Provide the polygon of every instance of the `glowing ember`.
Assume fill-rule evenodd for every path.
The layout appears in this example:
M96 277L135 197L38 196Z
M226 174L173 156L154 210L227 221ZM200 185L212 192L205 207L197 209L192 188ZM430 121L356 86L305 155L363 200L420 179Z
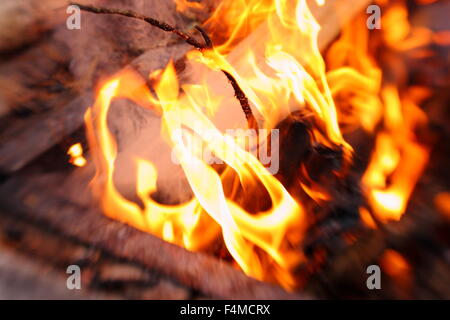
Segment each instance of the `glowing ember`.
M390 249L385 251L381 259L381 263L384 271L389 275L394 277L409 272L409 265L405 258L398 252Z
M83 149L81 143L76 143L69 148L67 154L71 157L69 161L69 162L75 166L81 167L85 166L87 161L86 160L83 156Z
M383 271L385 273L390 277L391 277L396 284L398 288L402 288L406 294L409 294L411 289L412 285L413 278L411 268L408 262L402 254L395 250L386 249L380 259L380 264Z
M435 196L434 202L436 207L441 214L447 219L450 219L450 192L441 192Z

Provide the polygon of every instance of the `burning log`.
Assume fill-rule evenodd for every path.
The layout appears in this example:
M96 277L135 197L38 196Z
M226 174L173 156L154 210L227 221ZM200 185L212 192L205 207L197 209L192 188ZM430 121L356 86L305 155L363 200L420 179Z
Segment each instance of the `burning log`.
M87 8L93 12L100 13L111 13L116 14L119 12L119 14L125 14L126 16L137 17L146 21L150 21L150 24L155 25L160 28L166 31L175 32L179 36L183 38L189 44L194 46L201 51L205 51L211 49L211 42L203 31L202 34L205 39L205 44L201 44L195 40L190 36L183 33L178 32L170 26L156 21L152 19L136 15L135 13L125 12L121 11L116 11L108 9L100 9L89 7ZM221 69L225 74L232 84L235 94L239 101L247 116L247 120L254 118L249 105L248 100L245 96L244 92L239 86L235 78L231 74L231 73L224 69ZM293 212L296 212L296 206L291 202L293 208ZM313 52L317 54L317 50ZM256 124L256 121L253 122Z
M0 187L0 192L4 197L0 204L2 210L9 213L18 218L23 218L43 225L52 230L118 257L135 262L147 268L156 270L176 279L182 283L211 297L221 298L260 299L304 299L309 297L305 295L290 294L278 287L252 279L225 263L221 263L213 257L200 253L193 253L158 238L152 235L141 232L119 222L110 220L95 210L79 206L57 196L48 190L56 190L61 177L49 176L42 176L36 179L30 179L29 175L25 178L18 176L12 179Z
M13 127L7 130L12 134L4 134L8 139L2 139L0 143L0 171L4 173L11 173L21 168L60 140L64 136L69 134L80 127L83 123L83 119L82 115L86 109L86 104L80 106L79 102L86 103L89 99L90 93L85 97L77 98L71 103L52 114L47 114L46 126L41 124L41 119L37 119L25 126L22 124L15 128ZM323 48L331 41L338 32L340 23L351 18L360 8L369 3L369 0L360 0L351 4L347 1L342 1L328 2L322 7L313 7L312 9L317 16L319 21L323 24L322 29L320 47ZM229 57L230 61L236 62L240 59L245 48L257 45L261 42L260 39L268 33L266 25L262 25L252 34L232 51ZM247 118L252 117L249 112L245 100L239 99ZM214 76L210 82L215 86L224 82ZM235 91L237 96L242 96L239 91ZM32 137L32 140L23 140L27 137ZM165 51L156 49L161 54ZM64 126L56 125L59 123L64 123ZM23 148L17 149L17 146L23 146ZM15 135L20 131L20 136ZM173 52L169 48L167 52ZM39 139L39 143L35 142Z
M136 150L147 149L141 139L132 147L122 138L130 132L124 122L140 121L133 132L149 140L156 151L155 157L170 164L174 162L164 159L167 149L158 148L158 135L149 134L149 127L159 133L159 124L164 123L169 147L185 146L173 134L181 125L195 132L219 127L209 121L215 111L215 93L188 105L184 99L196 98L194 89L209 91L211 86L224 87L223 81L215 81L216 73L208 72L210 82L194 74L202 85L180 86L173 62L162 72L153 72L148 82L124 71L103 85L94 104L85 117L93 162L88 159L86 168L74 170L72 178L46 176L46 159L60 164L49 154L0 188L6 198L0 206L20 217L32 219L85 243L93 243L104 251L133 260L149 268L166 269L166 273L210 295L235 294L235 285L222 286L216 273L216 269L240 283L245 280L221 268L201 254L187 259L186 252L150 237L141 237L141 232L110 222L105 229L106 219L95 217L86 193L80 192L87 184L73 183L96 164L97 174L92 183L104 213L110 217L190 250L213 253L225 260L232 259L248 275L269 282L277 282L288 288L300 288L306 276L316 275L326 281L333 296L342 275L352 287L366 291L364 284L364 267L380 259L393 285L412 290L410 259L427 261L428 253L417 259L415 249L425 252L432 248L443 258L447 252L441 245L430 245L428 240L446 243L446 229L434 222L423 223L411 214L411 208L422 210L408 200L428 159L429 149L425 147L426 118L419 108L419 101L426 96L423 92L413 99L404 89L405 81L383 85L378 65L365 64L365 41L351 41L348 30L356 30L357 24L366 35L364 15L346 27L341 37L329 51L329 55L339 57L326 67L317 47L318 25L302 0L295 20L301 32L291 34L292 38L301 39L303 28L312 28L304 34L307 41L291 41L306 46L305 51L281 42L266 58L267 65L277 73L266 76L264 68L260 74L257 65L264 59L260 52L242 51L231 67L243 68L228 77L242 108L250 107L246 93L268 124L264 127L280 129L282 137L280 148L280 168L275 177L260 176L265 170L262 162L237 148L233 151L243 159L236 162L221 150L235 144L207 144L226 164L211 165L206 161L198 161L195 169L185 160L192 151L180 152L184 173L195 196L189 199L172 202L163 196L163 188L156 187L161 172L152 157L142 157ZM355 145L342 137L341 130L348 130L348 125L374 135L375 140L364 137L364 142L373 154L359 163L347 161L352 148L358 158L361 154ZM199 47L188 55L192 69L196 71L196 58L207 66L212 66L201 54L212 46L208 36L200 29L206 41L202 44L187 34L178 35ZM374 112L354 121L352 107L371 105L370 101L385 109L375 120L370 119ZM131 177L122 160L130 155L136 159L137 175ZM164 115L148 123L146 116L152 112L152 93L159 97L154 107ZM106 269L100 282L106 285L117 280L117 270ZM201 283L199 271L190 269L192 265L213 271L205 273L215 288ZM113 99L120 124L115 124L109 111ZM211 114L189 113L199 105L206 105ZM271 25L270 31L283 37L290 33ZM236 101L232 99L221 104L235 111ZM296 99L283 100L280 87ZM436 199L442 209L448 200L445 195ZM256 75L238 73L246 68L249 64ZM268 111L257 99L270 99ZM239 179L238 175L248 171L255 177ZM158 26L172 32L174 28L152 20ZM116 13L108 9L89 8L95 12ZM271 290L261 289L262 295L276 296ZM231 98L231 88L227 86L228 91L218 97ZM346 82L359 75L355 87ZM78 219L76 226L70 226L76 210ZM413 231L407 220L416 222L418 229ZM118 176L124 172L126 177L120 186ZM238 288L255 290L252 283ZM261 51L273 49L271 40ZM159 257L154 253L159 246L164 250ZM260 78L267 81L270 86L260 86ZM214 138L221 143L225 135L219 134ZM165 183L165 190L175 193L172 187ZM120 104L129 98L135 105ZM170 171L170 177L178 179L176 172ZM225 62L219 69L228 73ZM58 191L42 191L44 186ZM183 268L171 264L182 261ZM126 12L126 16L137 17L135 13ZM298 30L287 23L287 30ZM408 297L410 292L393 296ZM127 182L130 189L120 188ZM214 230L206 236L205 229ZM293 111L295 106L300 106L300 111ZM71 156L81 155L81 149ZM391 223L403 217L399 224ZM401 270L409 273L403 278ZM153 92L147 90L150 82ZM153 68L143 68L145 73ZM122 267L118 273L122 279Z

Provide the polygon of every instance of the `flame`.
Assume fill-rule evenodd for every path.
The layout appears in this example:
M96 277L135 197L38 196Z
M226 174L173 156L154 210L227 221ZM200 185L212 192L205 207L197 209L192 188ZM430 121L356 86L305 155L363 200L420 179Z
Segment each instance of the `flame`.
M419 107L407 98L401 101L398 91L394 86L387 86L382 92L386 109L384 113L384 129L377 136L375 146L370 163L363 177L362 181L373 209L380 221L399 220L405 211L410 196L428 161L429 149L417 141L414 132L415 128L421 124L426 123L426 117Z
M180 12L184 12L190 9L195 9L200 10L204 9L204 5L202 3L198 2L191 1L187 0L174 0L174 1L176 5L176 11Z
M204 24L214 43L216 50L222 54L228 53L236 44L248 35L265 20L276 9L274 0L223 0L219 5L212 15Z
M382 73L369 52L368 29L363 27L366 17L362 15L343 29L342 35L330 48L327 61L331 70L327 76L334 98L346 101L344 106L339 108L341 123L351 128L363 127L369 134L375 135L375 144L369 164L362 178L362 184L371 210L379 221L399 220L405 211L410 196L428 161L429 149L417 141L415 130L427 122L425 115L418 106L412 93L405 91L401 96L397 87L393 84L382 84ZM410 26L406 7L403 2L396 2L387 9L383 19L383 38L384 44L394 50L406 50L429 43L429 33ZM375 223L367 208L360 208L361 219L368 227L375 228Z
M301 246L310 218L304 203L290 194L276 177L271 175L255 154L246 149L244 139L236 138L218 128L213 118L219 115L225 104L227 110L240 109L235 101L228 98L230 92L216 89L208 71L199 75L199 83L180 84L171 61L164 70L157 70L150 75L154 87L149 91L145 80L128 70L122 71L101 86L94 104L85 115L88 139L97 171L91 185L106 215L193 251L209 249L216 240L222 239L231 257L246 274L261 280L276 282L291 290L299 285L294 271L305 259ZM398 220L405 211L408 199L428 160L428 149L418 142L414 133L415 128L426 123L426 118L414 99L402 93L393 85L382 84L382 73L369 52L367 28L351 24L345 27L339 39L331 46L327 60L328 70L320 51L318 38L321 27L312 13L306 0L291 1L285 0L224 0L205 25L216 46L209 50L189 52L187 56L193 65L200 64L207 67L199 70L224 70L234 77L248 98L261 129L272 129L292 112L300 110L313 119L312 138L315 143L342 150L347 164L352 160L353 149L344 138L341 127L362 127L370 134L375 135L375 147L362 182L369 207L360 208L361 219L370 227L376 228L375 216L379 221ZM115 186L114 177L118 148L107 122L109 110L117 99L127 99L142 107L150 109L161 116L162 128L161 135L172 149L177 162L182 168L193 194L189 201L173 205L161 204L151 197L157 190L158 171L150 160L136 157L136 195L140 201L128 200ZM332 193L312 181L308 184L297 183L304 193L319 204L332 200ZM233 51L237 44L257 29L265 31L255 46L243 46ZM246 206L263 193L270 202L270 208L251 210ZM393 46L407 35L408 25L400 33L386 36L385 41ZM220 170L204 158L205 149L220 160L223 165ZM194 3L176 0L179 11ZM365 25L364 15L353 22ZM318 6L325 6L325 0L316 0ZM241 127L242 123L237 121L230 126ZM402 17L403 11L391 14Z
M114 140L107 127L106 117L113 99L125 98L138 102L149 96L150 92L142 89L142 83L132 74L124 73L106 83L99 92L97 101L86 115L86 120L89 138L96 151L94 155L98 170L93 185L101 197L103 211L111 217L132 225L144 231L160 235L166 240L183 246L192 250L202 249L214 240L221 229L224 241L231 255L246 273L260 279L264 278L262 263L254 248L259 247L281 268L288 270L302 258L301 254L287 247L284 238L287 231L301 233L304 226L304 214L301 206L288 194L279 181L267 173L266 168L251 154L245 151L231 139L218 131L204 114L195 106L185 104L178 99L178 90L177 81L173 65L168 65L155 89L162 107L165 130L195 195L191 201L178 205L165 205L155 202L150 196L156 189L157 172L152 163L143 159L137 159L137 193L144 205L143 209L133 202L126 199L118 192L113 181L114 168L117 150ZM229 170L220 176L214 169L190 152L181 136L175 134L183 125L195 131L215 130L214 141L209 141L208 146L232 168L237 172L242 180L257 179L266 187L272 201L273 206L269 211L251 214L242 209L234 202L226 197L222 183L235 177ZM294 283L289 274L281 272L276 275L278 281L292 287Z
M340 123L349 127L361 127L370 133L374 133L376 127L382 116L382 102L379 96L382 78L382 72L373 59L369 51L369 36L367 28L362 28L367 18L364 14L355 18L353 22L343 27L342 33L339 39L333 43L328 52L327 61L330 70L327 74L327 79L334 97L339 100L345 100L348 105L341 106L338 110L339 114Z
M385 222L391 220L400 220L406 209L410 196L428 161L429 153L429 148L419 142L414 131L427 123L427 118L424 112L419 108L413 91L418 88L406 90L400 94L398 88L392 84L387 84L381 90L380 95L383 107L383 116L381 120L381 128L376 137L375 147L368 167L362 179L368 200L375 214L380 221ZM383 22L387 31L383 33L385 44L394 50L406 50L430 43L431 36L428 30L411 27L408 20L408 15L405 3L399 2L393 4L386 13ZM425 96L428 94L425 88Z
M85 166L87 161L86 160L83 156L83 149L81 143L77 143L73 145L68 149L67 154L71 156L69 162L75 166L80 167L81 167Z

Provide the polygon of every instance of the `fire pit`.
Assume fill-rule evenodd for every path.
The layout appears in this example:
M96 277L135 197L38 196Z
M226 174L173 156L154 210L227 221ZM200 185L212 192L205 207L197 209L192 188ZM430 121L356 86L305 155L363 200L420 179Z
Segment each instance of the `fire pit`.
M200 298L266 299L360 298L364 299L449 298L449 260L450 174L446 166L450 152L448 148L449 26L442 12L450 9L449 1L287 0L130 1L126 0L85 1L81 3L47 0L34 7L26 1L0 4L0 14L12 15L28 7L31 15L16 24L23 41L0 41L0 100L2 128L0 132L0 231L4 255L0 253L0 288L11 287L15 290L0 290L0 298L69 298L195 299ZM46 277L35 280L45 270Z

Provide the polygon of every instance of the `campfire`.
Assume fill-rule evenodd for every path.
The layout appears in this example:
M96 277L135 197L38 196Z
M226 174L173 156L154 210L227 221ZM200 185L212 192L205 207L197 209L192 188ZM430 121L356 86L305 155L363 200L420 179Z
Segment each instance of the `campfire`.
M46 247L66 244L69 252L55 259L57 267L79 266L92 294L115 294L148 299L148 273L171 284L158 298L192 298L191 289L202 297L237 298L449 298L448 287L438 279L448 278L449 248L448 230L450 195L446 165L450 154L447 149L449 34L441 13L450 8L447 1L287 0L155 1L85 1L81 3L47 0L49 5L36 11L53 10L64 17L49 23L50 40L5 49L3 70L11 72L14 80L0 91L6 114L0 121L6 125L0 140L2 183L1 217L6 245L28 257L46 257ZM31 79L24 80L33 56L47 62ZM27 232L44 241L28 250L34 236L22 236ZM381 270L381 280L371 280L372 270ZM74 254L82 249L82 258Z

